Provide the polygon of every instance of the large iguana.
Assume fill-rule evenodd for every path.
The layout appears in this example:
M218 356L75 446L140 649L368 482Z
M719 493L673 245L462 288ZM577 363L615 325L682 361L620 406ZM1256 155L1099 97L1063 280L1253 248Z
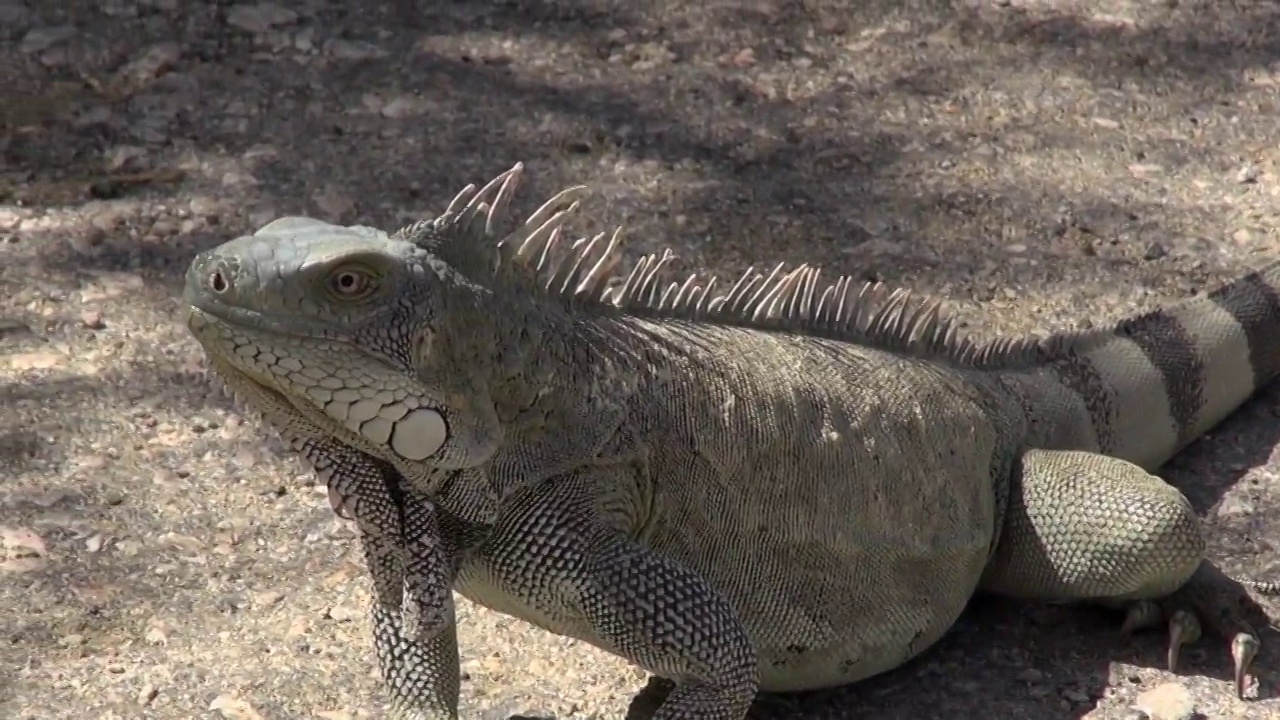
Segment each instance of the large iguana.
M197 256L186 276L189 326L227 386L289 439L329 482L334 509L359 522L375 586L374 638L396 718L455 718L460 687L450 588L483 605L611 651L676 684L655 715L661 720L741 720L758 689L788 691L840 685L894 668L937 642L977 591L1042 601L1089 601L1128 609L1125 630L1168 622L1171 667L1180 645L1201 635L1200 619L1231 638L1239 694L1259 641L1228 594L1244 592L1208 565L1199 521L1184 495L1150 472L1225 417L1280 370L1280 262L1215 291L1096 331L987 341L966 337L935 302L844 277L827 282L813 266L745 273L732 285L669 276L670 253L645 257L622 272L619 233L570 242L563 228L583 188L564 190L503 239L495 229L522 173L519 164L480 189L467 187L441 216L393 233L287 217Z

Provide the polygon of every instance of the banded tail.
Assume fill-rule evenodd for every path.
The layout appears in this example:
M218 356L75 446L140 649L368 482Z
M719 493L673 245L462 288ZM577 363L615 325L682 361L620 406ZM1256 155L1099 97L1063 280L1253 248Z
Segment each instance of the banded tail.
M1046 352L1037 368L1011 372L1007 380L1028 399L1028 414L1033 423L1033 443L1046 448L1097 450L1153 470L1196 438L1213 428L1280 372L1280 260L1202 296L1190 298L1120 322L1110 332L1078 334Z

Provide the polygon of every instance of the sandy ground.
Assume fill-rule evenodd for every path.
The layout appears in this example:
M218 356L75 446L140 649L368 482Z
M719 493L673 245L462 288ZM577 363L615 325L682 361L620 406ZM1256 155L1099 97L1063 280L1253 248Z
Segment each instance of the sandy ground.
M1084 327L1202 289L1280 254L1276 226L1280 178L1280 6L1271 1L1067 2L589 1L195 3L182 0L0 3L0 417L0 716L16 718L381 718L365 610L369 595L352 529L333 517L312 478L234 409L205 376L201 354L180 324L180 278L194 253L289 212L389 227L441 209L453 191L524 160L526 204L568 183L593 186L586 210L598 227L626 223L636 252L672 244L693 270L802 260L947 296L984 332ZM1145 706L1161 717L1280 718L1280 700L1236 701L1224 642L1202 642L1177 676L1163 671L1160 634L1120 639L1114 613L981 600L938 647L906 667L852 688L802 697L761 698L758 718L1137 718ZM464 717L619 718L646 675L609 656L462 603ZM1230 571L1280 578L1279 394L1272 390L1167 468L1209 523L1213 558ZM1276 632L1259 660L1264 697L1278 696Z

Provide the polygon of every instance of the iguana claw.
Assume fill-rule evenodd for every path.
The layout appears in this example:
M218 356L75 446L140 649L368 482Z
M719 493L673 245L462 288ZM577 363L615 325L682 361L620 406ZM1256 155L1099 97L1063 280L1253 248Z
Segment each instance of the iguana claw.
M1260 642L1254 635L1242 632L1235 635L1231 644L1231 653L1234 665L1234 676L1238 698L1245 699L1245 694L1249 677L1248 670L1253 660L1260 648Z
M1202 629L1198 618L1191 612L1184 610L1175 610L1169 620L1169 642L1167 658L1167 665L1170 672L1175 672L1179 657L1180 647L1184 644L1190 644L1195 642L1202 636Z
M355 516L353 505L354 505L354 499L344 497L338 490L331 486L328 489L328 500L333 512L341 518L345 520L353 520Z

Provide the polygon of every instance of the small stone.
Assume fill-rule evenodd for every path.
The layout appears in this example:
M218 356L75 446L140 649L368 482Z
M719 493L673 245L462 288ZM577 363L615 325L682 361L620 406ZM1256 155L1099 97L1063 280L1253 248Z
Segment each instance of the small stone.
M161 626L152 626L144 635L144 641L151 645L160 646L167 645L168 639L165 628Z
M60 25L34 28L24 35L20 45L20 51L27 54L39 53L61 43L69 40L77 34L76 28L70 25Z
M121 171L135 171L141 168L146 154L146 149L140 146L132 145L120 145L112 148L105 153L105 164L107 169L112 172Z
M10 355L7 359L9 368L17 371L47 369L57 367L65 363L67 358L63 354L52 352L34 352Z
M105 324L101 313L95 310L82 312L80 319L83 326L88 329L95 330L99 330L104 328Z
M1134 707L1146 715L1149 720L1190 720L1196 715L1196 707L1191 692L1177 683L1166 683L1141 694L1135 699Z
M1253 163L1247 163L1238 169L1235 176L1236 182L1243 184L1250 184L1258 182L1259 173L1258 169Z
M0 547L8 548L11 554L18 556L30 555L39 556L47 556L48 552L46 544L40 535L28 528L22 527L0 527Z
M142 686L138 692L137 701L139 705L148 705L158 694L158 690L155 685L149 683Z
M1043 672L1034 668L1027 668L1020 672L1018 675L1019 680L1029 683L1038 683L1043 681L1045 677Z
M1144 253L1143 259L1149 261L1157 260L1163 258L1168 254L1168 250L1160 242L1150 242Z
M214 199L205 195L200 195L192 198L189 203L189 207L192 214L201 217L210 217L217 216L221 210L221 205Z
M1246 518L1253 517L1258 510L1257 506L1249 497L1247 493L1239 492L1232 492L1223 496L1213 513L1218 517L1223 519L1232 518Z
M1089 702L1091 698L1088 693L1074 687L1065 687L1060 692L1061 696L1072 703L1081 704Z
M397 119L422 115L429 109L429 105L424 99L410 95L401 95L391 100L381 107L380 114L389 119Z
M107 233L116 231L125 224L126 219L122 209L114 207L102 207L97 209L92 214L89 219L90 225L95 228Z
M294 35L293 44L296 49L301 52L310 52L315 49L315 32L314 28L304 28Z
M48 562L45 558L37 557L27 557L5 560L0 563L0 575L9 574L16 574L32 572L36 572L42 570L47 566Z
M335 58L347 60L359 60L380 58L386 55L386 51L368 42L338 39L327 41L324 46L325 53Z
M106 233L99 228L91 226L83 232L76 232L68 233L66 238L69 246L78 253L89 255L96 255L100 250L106 238Z
M251 33L259 34L264 33L276 27L290 23L297 19L298 15L295 11L272 3L261 3L254 5L238 5L229 12L227 18L228 24Z
M260 607L268 607L277 604L284 597L283 594L277 591L264 591L254 596L254 604Z
M218 697L210 704L209 709L218 711L226 720L263 720L261 714L248 702L231 694L225 694Z
M312 200L321 211L327 215L329 220L338 221L354 209L355 203L351 196L338 186L328 185L314 194Z
M181 225L173 218L164 217L156 220L150 229L148 235L156 239L163 239L178 234Z
M140 87L149 83L172 69L182 57L182 47L176 43L164 42L152 46L124 66L116 75L125 82Z
M357 610L347 605L338 604L332 607L326 613L327 617L338 622L348 622L353 620L360 614Z

